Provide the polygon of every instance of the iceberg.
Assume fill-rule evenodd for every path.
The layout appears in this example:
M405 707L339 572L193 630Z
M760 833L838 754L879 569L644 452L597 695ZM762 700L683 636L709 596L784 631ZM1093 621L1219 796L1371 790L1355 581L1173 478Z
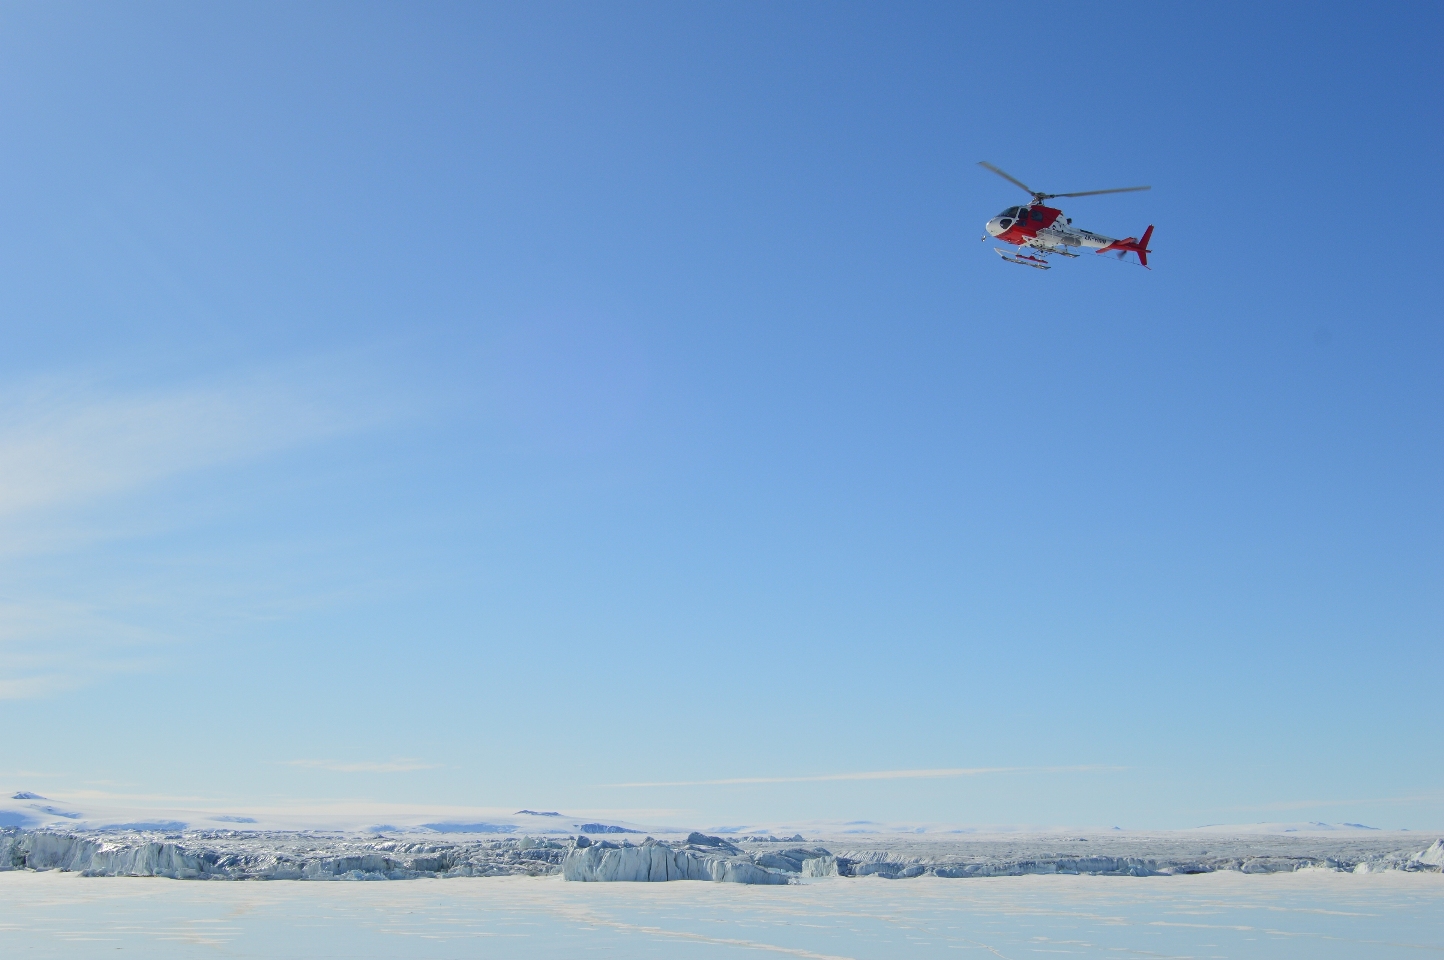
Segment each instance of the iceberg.
M587 842L582 836L562 864L562 874L565 880L587 882L656 882L680 880L692 880L757 884L786 884L790 880L785 874L773 872L753 861L730 844L670 844L649 838L636 846L623 846L605 842Z
M802 874L804 864L810 859L829 857L829 852L822 847L816 848L794 848L778 851L764 850L756 854L755 859L758 864L767 868Z
M802 861L800 872L801 876L812 878L819 878L837 875L837 867L835 858L830 856L816 857Z
M1444 868L1444 838L1435 841L1429 847L1417 854L1411 859L1412 863Z

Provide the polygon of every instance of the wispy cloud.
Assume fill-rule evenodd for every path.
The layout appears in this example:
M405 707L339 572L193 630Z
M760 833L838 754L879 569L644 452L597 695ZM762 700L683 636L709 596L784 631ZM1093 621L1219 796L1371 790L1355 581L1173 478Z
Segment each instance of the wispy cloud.
M158 633L117 620L81 603L40 598L26 602L0 602L0 701L41 698L74 690L98 678L143 668L147 662L146 651L165 641Z
M431 763L412 758L399 758L387 761L360 761L352 762L332 760L306 759L283 761L283 765L345 773L391 773L408 772L441 768L441 764Z
M246 375L153 391L116 391L83 379L37 382L0 394L0 518L135 489L180 473L268 454L301 443L351 430L370 418L341 396L334 378L316 369Z
M1106 772L1124 770L1124 767L1091 765L1080 766L941 768L860 772L817 775L772 777L746 777L702 780L637 782L606 784L601 786L623 788L705 786L882 780L959 778L997 774L1025 773Z
M59 574L31 563L38 555L79 552L99 541L152 532L150 526L176 523L176 511L137 511L126 497L144 494L187 474L255 459L376 426L398 416L398 408L374 388L363 391L355 363L326 360L143 390L121 387L103 377L83 374L32 381L0 389L0 565L0 701L51 696L87 685L102 676L150 668L160 645L175 641L176 609L163 601L172 593L167 583L130 580L116 590L122 566L110 565L88 578L74 571Z
M0 677L0 701L35 699L67 691L73 689L83 681L73 676L47 674L38 676L22 677Z

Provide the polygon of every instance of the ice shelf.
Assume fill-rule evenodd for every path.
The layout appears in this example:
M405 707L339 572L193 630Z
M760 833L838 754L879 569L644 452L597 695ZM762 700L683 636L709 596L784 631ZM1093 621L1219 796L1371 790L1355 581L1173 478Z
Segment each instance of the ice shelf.
M696 880L777 885L828 878L962 878L1062 874L1142 877L1227 872L1261 874L1316 870L1362 873L1393 872L1444 873L1444 842L1406 833L1343 837L1207 836L1162 833L1145 836L1027 836L984 838L841 837L799 846L800 837L729 839L697 833L672 839L594 839L582 833L572 836L313 832L249 830L198 831L18 829L0 828L0 870L60 870L91 876L149 876L188 879L396 880L426 877L472 877L561 874L567 880L592 882Z

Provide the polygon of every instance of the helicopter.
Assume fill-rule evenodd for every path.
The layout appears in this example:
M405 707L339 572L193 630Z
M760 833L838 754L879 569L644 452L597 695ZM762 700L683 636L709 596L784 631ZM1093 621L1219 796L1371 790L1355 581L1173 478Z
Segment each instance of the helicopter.
M979 165L1016 185L1033 197L1026 205L1009 207L987 222L985 228L989 236L1017 247L1016 251L993 248L1006 261L1043 270L1051 269L1046 257L1053 255L1075 258L1079 255L1068 248L1094 249L1098 253L1115 252L1122 261L1130 252L1136 254L1142 267L1148 268L1148 246L1154 227L1150 224L1140 239L1133 237L1119 240L1097 234L1072 226L1072 219L1063 216L1062 210L1044 205L1045 200L1116 193L1147 191L1152 187L1144 186L1055 194L1036 191L996 166L984 161Z

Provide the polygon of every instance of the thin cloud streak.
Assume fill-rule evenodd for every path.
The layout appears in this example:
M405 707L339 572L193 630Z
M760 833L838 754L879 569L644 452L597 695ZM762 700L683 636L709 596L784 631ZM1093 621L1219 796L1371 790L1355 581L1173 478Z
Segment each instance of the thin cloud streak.
M13 517L141 488L184 472L249 459L362 428L378 418L378 411L353 402L355 389L345 387L325 366L317 368L260 373L202 385L189 385L156 392L108 392L81 382L38 384L0 394L0 517Z
M1116 772L1127 768L1116 766L1090 765L1077 766L948 768L860 772L820 775L783 777L751 777L685 781L616 783L600 786L620 788L706 786L885 780L912 779L939 779L1015 773Z
M143 390L120 386L93 372L0 387L0 574L7 595L0 599L0 702L53 697L94 683L107 675L152 669L160 645L179 640L145 623L174 619L164 586L127 583L124 590L106 595L112 580L62 579L58 585L30 575L23 563L30 556L82 551L100 541L152 532L119 498L143 495L190 473L238 464L382 426L409 415L414 405L377 386L373 368L343 355Z
M40 600L20 603L0 601L0 701L44 698L78 689L102 677L140 669L146 661L144 651L153 650L165 639L157 633L125 623L81 603Z
M408 772L441 768L441 764L430 763L410 758L399 758L391 761L371 761L349 762L329 760L304 759L283 761L284 765L303 768L345 773L389 773Z

